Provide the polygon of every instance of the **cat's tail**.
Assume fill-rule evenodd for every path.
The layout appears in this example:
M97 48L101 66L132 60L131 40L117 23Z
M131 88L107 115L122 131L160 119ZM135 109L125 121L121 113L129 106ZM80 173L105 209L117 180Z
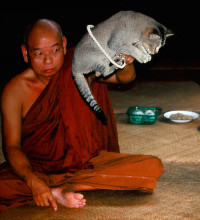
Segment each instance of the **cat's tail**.
M81 95L90 108L94 113L97 117L99 119L100 119L103 124L107 124L107 119L104 113L97 103L93 96L85 78L83 74L82 73L78 73L74 74L72 70L72 74L76 85Z

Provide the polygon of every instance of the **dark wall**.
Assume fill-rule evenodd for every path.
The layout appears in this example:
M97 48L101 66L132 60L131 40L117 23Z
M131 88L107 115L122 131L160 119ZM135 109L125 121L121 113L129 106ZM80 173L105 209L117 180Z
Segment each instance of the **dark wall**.
M195 66L200 68L199 41L199 28L200 18L198 2L167 2L163 1L155 2L150 1L146 2L140 1L140 3L132 1L123 1L120 6L103 8L99 7L93 8L39 8L29 11L30 10L17 11L1 11L0 14L1 36L1 54L0 52L1 68L2 72L0 76L2 80L6 80L15 75L26 68L21 55L20 46L23 36L24 31L27 25L34 20L40 18L50 18L55 20L61 24L64 33L68 39L68 47L75 46L86 31L86 25L90 23L94 25L104 20L120 10L132 10L144 13L154 18L166 26L174 31L175 35L167 40L166 45L160 50L159 54L155 56L151 62L147 64L136 64L137 70L159 67L191 67Z

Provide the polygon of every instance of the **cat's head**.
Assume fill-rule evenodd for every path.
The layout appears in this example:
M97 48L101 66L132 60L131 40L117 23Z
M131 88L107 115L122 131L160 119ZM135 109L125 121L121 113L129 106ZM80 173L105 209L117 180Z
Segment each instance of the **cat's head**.
M112 50L117 52L126 54L134 57L138 62L143 63L150 62L152 55L158 53L160 48L165 45L166 38L173 35L172 31L171 31L163 25L152 18L144 14L132 11L121 11L112 17L112 24L109 20L109 25L106 27L109 27L108 33L111 31L111 34L104 34L104 36L109 36L107 43L108 48L112 49ZM113 29L110 28L114 23L115 25Z
M173 36L174 34L171 30L162 25L163 24L158 23L156 26L147 28L143 34L142 39L142 45L148 54L151 55L158 53L160 48L165 45L166 40L169 36Z

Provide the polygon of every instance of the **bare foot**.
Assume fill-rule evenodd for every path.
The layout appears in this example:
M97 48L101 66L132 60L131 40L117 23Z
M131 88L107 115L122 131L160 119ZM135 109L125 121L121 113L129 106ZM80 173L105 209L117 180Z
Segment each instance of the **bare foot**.
M55 200L60 204L66 207L71 208L78 208L82 207L86 204L86 200L84 199L82 194L73 192L63 192L65 191L61 188L52 188L52 193Z

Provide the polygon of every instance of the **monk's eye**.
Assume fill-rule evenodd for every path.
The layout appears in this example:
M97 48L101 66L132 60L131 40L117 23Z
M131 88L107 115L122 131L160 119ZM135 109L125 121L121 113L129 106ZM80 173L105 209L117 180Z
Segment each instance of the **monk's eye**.
M57 53L59 50L59 48L54 48L56 49L53 49L51 53Z
M59 52L58 51L57 47L56 49L53 50L53 53Z
M38 56L42 56L42 53L40 52L38 52L34 55Z

